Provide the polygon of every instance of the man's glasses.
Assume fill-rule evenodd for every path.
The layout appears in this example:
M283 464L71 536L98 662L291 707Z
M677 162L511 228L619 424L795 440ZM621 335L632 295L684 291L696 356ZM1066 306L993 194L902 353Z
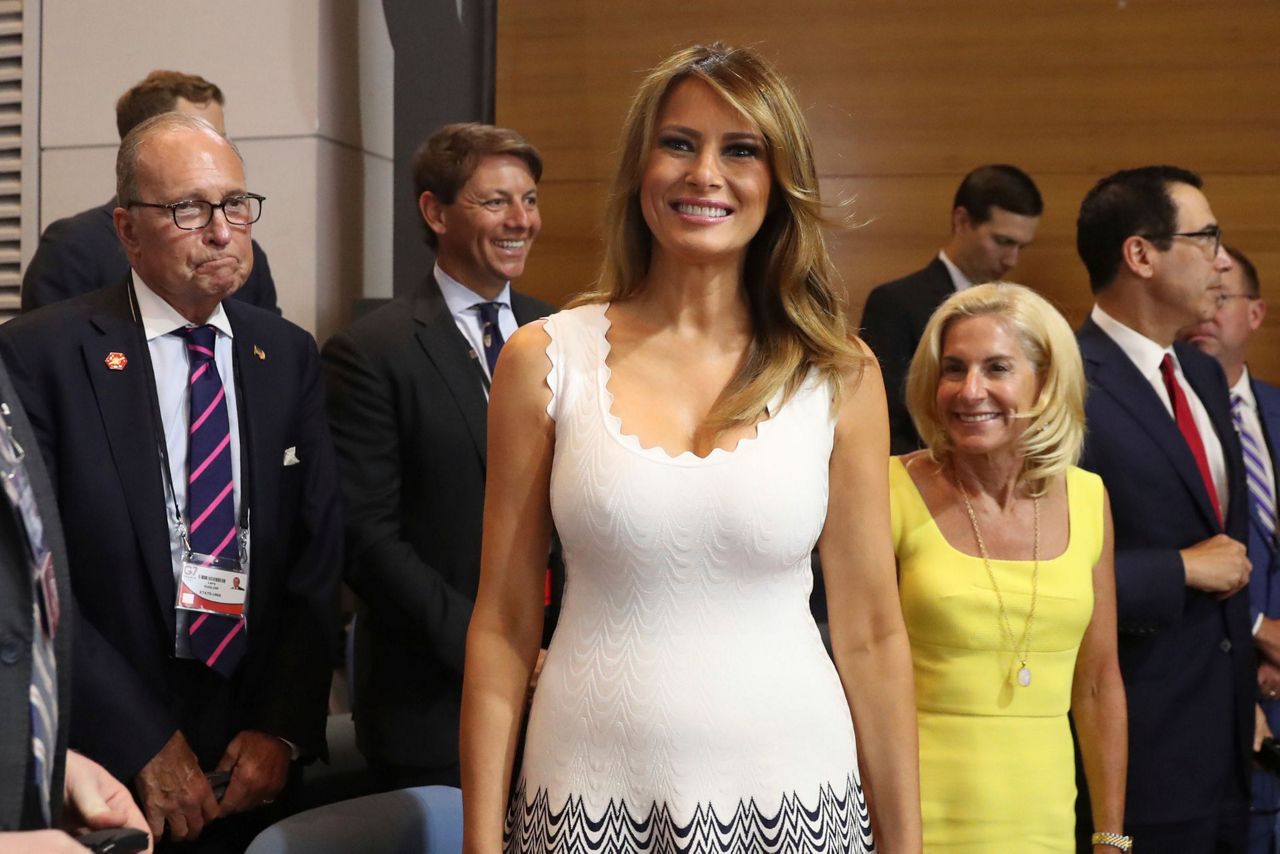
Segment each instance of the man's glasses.
M265 197L257 194L248 193L225 198L220 204L201 200L186 200L165 204L130 201L125 207L145 207L163 209L170 213L175 225L181 230L200 230L210 225L215 210L221 210L227 222L232 225L251 225L260 218Z
M1146 239L1154 241L1181 237L1201 241L1202 246L1211 247L1211 251L1208 253L1210 258L1216 257L1221 246L1222 232L1220 226L1214 225L1192 232L1177 232L1153 235L1144 235Z
M1234 299L1255 300L1261 297L1245 294L1226 294L1220 292L1215 298L1215 305L1217 309L1223 308L1229 301Z

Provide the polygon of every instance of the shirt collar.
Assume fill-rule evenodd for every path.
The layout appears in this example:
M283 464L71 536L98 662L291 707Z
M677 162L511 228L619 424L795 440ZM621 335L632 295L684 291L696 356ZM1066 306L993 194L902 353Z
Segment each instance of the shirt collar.
M972 282L964 273L945 253L945 251L939 250L938 257L946 267L951 278L953 285L958 292L972 286Z
M1181 368L1177 356L1172 347L1165 348L1107 314L1099 305L1095 304L1092 309L1090 317L1122 350L1134 365L1148 378L1160 376L1160 365L1166 353L1171 356L1176 370L1181 374Z
M434 268L434 274L447 307L454 316L465 315L474 317L472 310L477 303L493 301L510 308L510 282L506 283L496 299L488 300L449 275L437 263Z
M1247 366L1245 366L1240 377L1234 385L1229 389L1231 398L1239 396L1250 410L1257 411L1257 402L1251 385L1250 376Z
M186 319L144 282L135 270L132 275L135 286L135 293L146 338L150 341L173 332L177 329L195 325ZM234 332L221 302L220 301L206 322L228 338L234 338Z

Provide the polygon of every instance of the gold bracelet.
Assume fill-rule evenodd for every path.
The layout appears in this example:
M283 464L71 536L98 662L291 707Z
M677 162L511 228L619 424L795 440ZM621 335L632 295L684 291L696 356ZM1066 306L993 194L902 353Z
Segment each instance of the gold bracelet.
M1105 845L1113 847L1123 852L1128 852L1132 851L1133 841L1131 837L1120 834L1108 832L1094 832L1091 838L1091 845Z

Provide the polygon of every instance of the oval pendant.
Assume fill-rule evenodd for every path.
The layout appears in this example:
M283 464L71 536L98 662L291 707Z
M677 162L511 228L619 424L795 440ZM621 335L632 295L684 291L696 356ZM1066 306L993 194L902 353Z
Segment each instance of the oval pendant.
M1028 687L1031 683L1031 672L1026 665L1020 668L1017 674L1018 684L1023 687Z

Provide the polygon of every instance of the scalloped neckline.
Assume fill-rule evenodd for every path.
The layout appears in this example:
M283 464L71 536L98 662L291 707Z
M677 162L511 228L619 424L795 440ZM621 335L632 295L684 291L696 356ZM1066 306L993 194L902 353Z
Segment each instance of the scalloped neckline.
M612 302L600 303L597 326L599 350L598 384L601 412L608 432L623 446L643 456L662 462L684 465L701 465L723 462L745 451L760 441L764 434L777 419L779 402L782 394L781 389L772 397L766 407L766 417L756 422L754 434L741 436L731 448L715 447L705 456L700 456L690 449L674 455L660 445L644 445L637 434L625 432L621 418L613 412L614 396L609 387L613 372L607 362L612 348L607 335L613 324L607 313Z

